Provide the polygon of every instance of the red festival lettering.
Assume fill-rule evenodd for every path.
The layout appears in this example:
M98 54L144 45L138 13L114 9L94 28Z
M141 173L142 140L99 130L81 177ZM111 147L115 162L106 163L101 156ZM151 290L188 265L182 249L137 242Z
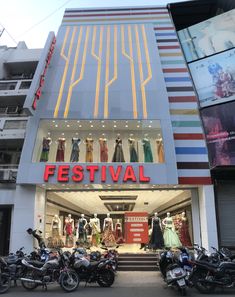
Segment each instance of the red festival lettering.
M112 166L106 166L90 165L88 166L76 165L71 168L70 169L70 165L45 165L44 176L44 181L48 183L49 179L57 174L57 182L69 182L70 178L71 178L73 182L82 182L87 173L89 177L89 181L92 183L94 182L98 183L103 182L107 182L110 177L113 182L126 182L130 181L136 183L134 182L146 183L150 182L150 177L144 175L144 166L142 165L138 166L137 168L127 164L126 168L121 165L116 166L118 167ZM101 173L99 176L99 170Z

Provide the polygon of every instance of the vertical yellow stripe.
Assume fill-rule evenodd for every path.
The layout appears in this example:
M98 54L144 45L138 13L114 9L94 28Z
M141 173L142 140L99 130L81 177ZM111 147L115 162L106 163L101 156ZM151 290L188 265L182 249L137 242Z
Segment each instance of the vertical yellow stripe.
M104 118L107 118L108 112L108 88L109 72L109 68L110 50L110 26L108 26L107 29L107 34L106 51L106 69L105 82L105 86L104 103Z
M56 106L54 112L54 118L58 116L58 113L62 97L65 83L66 78L68 70L70 57L71 55L73 44L74 39L77 28L75 26L73 29L72 36L70 42L68 54L68 56L66 57L63 52L66 44L69 31L69 29L67 28L64 41L62 47L61 51L61 55L65 60L66 61L64 70L61 82L59 93L57 100Z
M152 72L150 60L148 48L147 43L147 39L145 30L145 26L143 24L142 27L142 32L144 43L145 52L147 65L148 71L148 76L144 82L144 86L151 80L152 76Z

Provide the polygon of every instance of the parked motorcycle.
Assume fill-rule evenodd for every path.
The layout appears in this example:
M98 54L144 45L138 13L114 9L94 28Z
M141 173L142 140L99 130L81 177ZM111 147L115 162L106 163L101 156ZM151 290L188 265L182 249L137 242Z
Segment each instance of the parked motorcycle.
M103 254L103 258L112 260L112 269L116 272L118 268L118 251L116 250L119 246L116 246L116 249L114 249L109 249L105 247L100 247L105 250L105 253Z
M79 278L77 274L74 270L68 268L68 258L66 253L57 252L59 254L50 253L50 257L48 261L44 263L42 262L36 262L29 261L25 259L22 260L22 264L27 267L28 271L25 277L21 277L22 285L26 290L32 290L40 285L46 290L48 284L56 282L59 283L62 289L67 292L71 292L77 289L79 282Z
M93 283L97 282L101 287L110 287L113 283L115 279L115 275L112 269L111 270L112 260L108 259L102 259L98 262L94 261L93 262L89 261L85 254L82 251L82 249L74 249L74 251L71 256L70 259L70 263L71 267L75 270L79 277L80 281L85 281L85 286L89 283Z
M168 250L166 250L160 254L159 267L164 279L168 286L172 286L177 288L181 293L182 297L186 295L186 276L187 276L186 272L179 264L176 260L172 251Z

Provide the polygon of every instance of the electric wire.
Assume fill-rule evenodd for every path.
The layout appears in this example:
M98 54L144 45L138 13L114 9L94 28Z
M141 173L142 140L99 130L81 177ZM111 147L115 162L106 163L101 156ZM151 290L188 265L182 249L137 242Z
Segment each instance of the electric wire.
M0 25L1 27L2 25L3 29L2 33L5 31L8 35L14 42L15 44L19 44L18 43L15 39L9 32L6 28L1 22Z

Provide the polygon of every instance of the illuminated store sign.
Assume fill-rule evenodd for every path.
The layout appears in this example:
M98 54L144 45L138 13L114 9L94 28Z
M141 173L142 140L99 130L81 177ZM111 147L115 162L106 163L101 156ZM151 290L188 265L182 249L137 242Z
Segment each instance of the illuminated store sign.
M100 178L99 182L105 183L110 176L113 182L132 182L137 183L150 182L150 177L144 175L144 166L140 165L138 168L134 168L129 164L125 169L122 165L118 165L116 168L112 165L108 166L104 165L103 166L93 165L85 165L87 166L79 165L72 166L68 165L45 165L44 176L44 181L47 182L49 181L50 177L56 176L58 182L68 182L72 181L78 183L83 181L85 176L87 175L89 176L89 180L92 184L95 180L96 175Z

